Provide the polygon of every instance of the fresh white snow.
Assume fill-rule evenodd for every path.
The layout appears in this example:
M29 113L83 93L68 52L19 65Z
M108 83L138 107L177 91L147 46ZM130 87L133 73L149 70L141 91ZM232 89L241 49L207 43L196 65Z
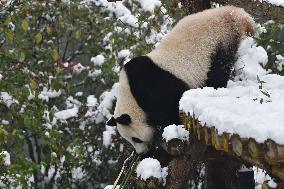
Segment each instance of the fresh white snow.
M188 140L189 138L189 132L185 129L183 125L170 125L166 127L165 126L162 136L164 140L165 138L166 142L167 142L171 140L172 139L176 138L182 140Z
M155 8L161 6L161 4L162 4L160 0L137 0L140 4L142 8L144 11L148 11L152 13L153 13Z
M10 156L9 152L5 151L3 151L0 153L0 157L2 157L4 161L4 165L8 166L9 165L11 164Z
M104 121L105 121L105 117L108 119L110 119L112 115L111 111L118 92L118 88L119 84L117 83L115 83L110 91L105 91L100 97L100 103L95 113L95 118L96 124L100 123Z
M11 123L9 121L5 120L1 120L1 124L5 125L9 125Z
M129 56L130 54L130 53L129 49L124 49L118 52L118 58L124 58Z
M115 135L115 131L116 127L111 126L107 126L106 124L106 129L103 133L103 143L105 147L108 147L112 145L112 135Z
M76 180L80 180L84 178L85 176L86 178L86 174L84 170L80 167L76 167L74 168L73 168L71 172L72 174L72 179Z
M268 56L264 48L255 44L253 38L249 37L242 41L238 50L238 54L239 58L235 64L235 68L236 74L235 80L244 80L253 81L256 79L257 75L260 76L264 75L268 72L262 68L260 64L266 65L268 61Z
M69 109L60 111L55 113L54 116L59 119L62 120L66 120L73 117L77 117L78 111L79 111L77 107L76 107Z
M239 50L239 59L236 64L236 71L237 75L234 81L229 81L226 88L215 89L206 87L202 89L193 89L184 93L180 101L180 109L193 115L202 123L210 127L214 127L218 130L219 134L226 132L231 134L236 133L245 138L253 137L258 142L263 142L269 138L280 144L284 144L284 136L283 138L284 129L283 125L284 121L284 77L273 74L269 74L259 66L259 63L266 64L266 52L261 48L254 45L251 38L244 40Z
M255 189L262 189L262 184L265 182L267 182L270 188L276 188L277 186L277 185L269 175L263 170L254 166L253 167L254 175L255 185Z
M97 103L97 97L96 99L94 95L89 95L87 98L87 106L89 107L93 107L97 106L98 101Z
M284 67L284 57L281 55L276 55L276 59L275 63L277 64L277 68L280 72Z
M94 57L91 58L91 62L96 66L100 66L104 63L105 59L105 57L104 56L100 54L101 55L98 55Z
M75 96L78 97L82 97L83 96L83 92L76 92Z
M114 14L116 18L125 24L128 24L129 26L137 28L139 26L138 21L138 19L133 15L132 15L130 10L126 7L125 7L121 1L111 2L109 2L104 0L101 0L97 1L99 5L100 5L106 8L109 12Z
M44 101L48 102L50 98L55 98L60 96L61 94L61 90L56 91L56 90L49 89L46 87L44 87L40 94L39 93L38 98L42 100L43 101Z
M164 185L166 182L166 178L168 174L168 167L166 167L162 168L159 161L157 159L149 158L145 158L139 163L136 169L137 177L139 177L141 179L146 181L148 178L153 177L158 178L159 181L163 181Z
M10 93L4 92L0 92L0 102L3 102L8 108L14 103L18 103L16 100L15 101L11 95L8 94Z

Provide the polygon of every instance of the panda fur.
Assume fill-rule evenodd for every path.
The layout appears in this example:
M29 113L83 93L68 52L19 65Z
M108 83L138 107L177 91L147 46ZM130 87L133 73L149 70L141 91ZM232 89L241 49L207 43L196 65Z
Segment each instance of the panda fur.
M160 128L166 127L171 124L181 124L179 116L179 101L183 93L187 90L205 86L217 88L226 87L233 66L236 59L236 54L241 40L247 36L255 33L255 24L252 18L243 9L230 6L224 6L224 7L206 10L202 12L190 15L180 20L172 30L158 46L155 50L144 56L134 58L126 63L120 74L119 83L119 88L114 116L106 124L117 126L118 130L122 137L131 143L134 147L137 153L144 153L149 150Z

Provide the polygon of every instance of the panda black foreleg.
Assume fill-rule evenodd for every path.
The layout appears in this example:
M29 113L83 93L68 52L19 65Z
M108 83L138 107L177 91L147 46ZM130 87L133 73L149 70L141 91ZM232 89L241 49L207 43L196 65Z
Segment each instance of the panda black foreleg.
M233 67L237 57L236 55L238 48L239 44L239 40L240 39L236 38L228 45L226 45L222 43L220 43L216 46L215 50L211 55L211 62L210 66L209 71L207 74L207 79L205 82L205 86L210 87L214 87L215 89L228 86L227 85L227 83L230 78L230 76L232 72Z

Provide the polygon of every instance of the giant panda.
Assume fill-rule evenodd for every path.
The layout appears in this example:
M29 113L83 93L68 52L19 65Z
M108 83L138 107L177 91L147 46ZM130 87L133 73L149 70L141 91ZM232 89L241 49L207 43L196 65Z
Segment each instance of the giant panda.
M255 24L252 18L243 9L231 6L226 6L218 8L211 9L198 13L187 16L180 20L160 44L149 54L131 59L120 72L119 83L119 87L114 115L106 124L116 126L120 135L132 144L138 154L145 153L151 148L154 139L158 138L157 134L163 128L171 124L181 124L179 116L179 101L183 93L187 90L205 86L217 88L226 87L232 69L236 58L237 50L242 39L249 35L255 34Z

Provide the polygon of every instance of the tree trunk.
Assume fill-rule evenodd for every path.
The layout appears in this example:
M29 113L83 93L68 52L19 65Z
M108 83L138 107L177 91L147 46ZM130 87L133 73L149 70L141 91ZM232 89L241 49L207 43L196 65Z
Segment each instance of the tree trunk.
M254 180L254 174L252 170L251 171L247 171L241 172L238 171L242 165L242 161L232 156L229 156L225 153L221 151L217 151L215 150L211 147L209 147L207 153L212 154L210 155L218 153L218 156L211 159L207 159L205 163L205 188L208 189L254 189L255 185Z
M170 163L169 166L169 175L165 189L182 189L187 188L187 186L189 179L196 168L196 167L200 162L206 150L206 145L202 142L198 140L191 136L188 147L187 145L186 148L186 152L184 155L175 157L173 159Z

